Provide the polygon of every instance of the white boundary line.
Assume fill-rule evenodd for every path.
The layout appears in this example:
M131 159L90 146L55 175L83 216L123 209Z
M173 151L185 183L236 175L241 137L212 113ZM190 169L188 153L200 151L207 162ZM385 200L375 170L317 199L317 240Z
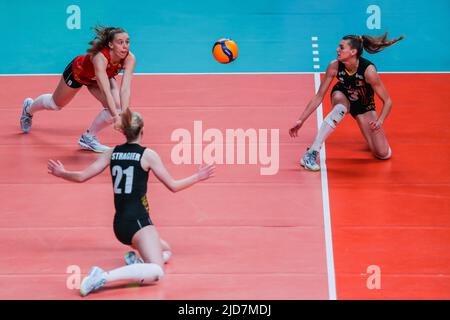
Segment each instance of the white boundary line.
M300 74L315 75L318 71L314 71L310 72L225 72L195 73L134 73L134 75L259 75L257 74L266 75L287 75L291 74L293 75ZM382 71L378 71L379 74L449 74L450 71L419 71L415 72L413 71L409 72L399 71L388 71L384 72ZM57 76L62 74L62 72L60 73L36 74L0 74L0 77L17 76Z
M333 247L332 236L331 219L329 203L328 181L326 163L326 153L325 144L323 144L320 153L321 180L322 194L322 199L324 218L324 226L326 250L328 284L329 300L337 300L336 291L336 287L334 263ZM317 123L319 129L321 127L323 120L323 113L322 104L320 104L316 111L317 115ZM318 72L314 74L315 94L318 90L320 85L320 73Z

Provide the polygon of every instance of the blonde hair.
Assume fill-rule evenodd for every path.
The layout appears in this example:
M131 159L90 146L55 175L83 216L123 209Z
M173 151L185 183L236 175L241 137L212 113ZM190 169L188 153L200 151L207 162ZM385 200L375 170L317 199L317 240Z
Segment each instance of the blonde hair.
M128 107L121 115L121 123L122 121L121 129L127 140L127 142L133 141L137 139L144 125L143 117L137 112L132 112Z

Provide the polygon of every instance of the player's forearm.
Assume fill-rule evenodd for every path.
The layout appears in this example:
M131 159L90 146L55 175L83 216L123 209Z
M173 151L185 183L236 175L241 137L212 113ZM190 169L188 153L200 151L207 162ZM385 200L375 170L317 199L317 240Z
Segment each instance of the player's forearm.
M130 95L131 95L130 88L122 88L121 91L120 95L121 105L121 112L123 112L129 107Z
M298 120L300 120L303 122L305 122L309 117L317 108L320 104L322 100L321 97L317 96L315 96L307 105L305 109L301 115Z
M108 80L103 78L101 79L97 79L97 83L102 92L106 98L107 106L109 112L112 117L115 117L119 115L116 106L114 99L112 95L110 86Z
M389 114L392 108L392 101L389 99L385 101L380 115L379 118L380 121L383 123Z
M68 181L82 183L80 182L84 182L86 179L84 174L80 171L62 171L58 176L63 179Z
M106 94L107 104L108 110L110 114L113 118L119 115L119 113L117 109L115 104L114 99L111 93L110 92Z
M170 190L173 192L177 192L187 188L193 185L199 181L200 180L197 173L193 175L182 179L176 180L174 180L170 187Z

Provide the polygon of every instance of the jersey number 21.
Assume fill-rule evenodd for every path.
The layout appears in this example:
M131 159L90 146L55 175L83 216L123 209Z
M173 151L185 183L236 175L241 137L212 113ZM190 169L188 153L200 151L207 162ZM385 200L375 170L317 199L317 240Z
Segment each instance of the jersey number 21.
M123 170L121 166L117 165L112 168L112 174L115 178L114 183L114 193L117 194L122 194L122 189L118 187L120 183L124 174L125 174L126 178L125 179L125 188L124 193L129 195L132 191L133 179L134 167L132 166L129 167L125 170Z

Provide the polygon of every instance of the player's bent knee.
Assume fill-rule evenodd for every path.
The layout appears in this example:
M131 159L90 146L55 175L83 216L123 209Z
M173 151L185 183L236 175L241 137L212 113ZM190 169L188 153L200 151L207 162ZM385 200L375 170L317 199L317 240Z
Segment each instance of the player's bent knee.
M146 280L142 283L153 283L161 281L164 277L165 273L163 269L160 265L153 263L149 263L151 264L144 264L146 265L146 269L145 276L142 278Z
M389 147L388 146L388 151L384 153L375 153L375 157L376 157L381 160L387 160L391 158L392 154L391 148Z
M46 94L43 98L43 105L45 109L55 111L60 111L62 108L62 106L58 106L55 102L52 95L50 94Z
M332 128L336 128L336 127L343 119L347 112L347 108L342 104L336 104L331 112L325 117L324 122L325 122L331 126Z

